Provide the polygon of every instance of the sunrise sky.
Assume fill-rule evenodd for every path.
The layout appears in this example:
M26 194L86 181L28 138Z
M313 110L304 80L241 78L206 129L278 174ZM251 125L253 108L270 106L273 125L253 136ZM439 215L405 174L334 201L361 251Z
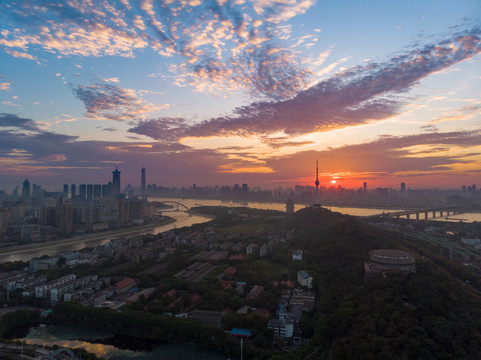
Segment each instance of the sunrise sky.
M401 181L411 188L481 186L481 2L477 0L338 1L324 0L129 0L7 1L0 1L0 189L10 191L26 178L48 189L59 189L63 183L107 183L117 165L122 173L122 185L140 186L140 167L147 168L147 182L167 186L250 184L270 188L314 183L316 159L319 163L321 186L329 186L333 178L343 187L360 187L365 180L369 187L398 187Z

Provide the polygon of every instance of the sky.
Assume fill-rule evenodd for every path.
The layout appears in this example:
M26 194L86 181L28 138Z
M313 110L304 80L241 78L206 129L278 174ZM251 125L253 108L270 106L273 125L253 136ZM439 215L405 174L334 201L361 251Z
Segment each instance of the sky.
M26 179L45 188L61 190L62 184L107 183L116 167L121 171L122 185L140 186L140 169L145 166L148 184L177 187L246 184L268 188L314 184L318 160L320 185L359 188L366 181L368 187L398 187L402 181L409 188L452 188L481 183L481 4L480 0L343 0L51 0L0 1L0 188L9 192Z

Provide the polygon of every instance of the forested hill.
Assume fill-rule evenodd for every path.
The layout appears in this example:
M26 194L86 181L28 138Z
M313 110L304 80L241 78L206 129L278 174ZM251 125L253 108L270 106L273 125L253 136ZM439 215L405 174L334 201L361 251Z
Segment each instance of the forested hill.
M461 266L438 257L433 250L420 242L400 234L384 231L365 224L354 218L331 212L325 209L306 208L292 215L286 224L300 232L291 245L304 251L305 258L303 266L313 278L319 301L313 316L312 341L289 354L273 356L277 359L442 359L481 359L481 298L474 289L466 285L462 278L469 278L479 281L479 277ZM391 248L411 251L416 257L417 273L378 279L367 283L363 282L363 263L367 260L369 249Z

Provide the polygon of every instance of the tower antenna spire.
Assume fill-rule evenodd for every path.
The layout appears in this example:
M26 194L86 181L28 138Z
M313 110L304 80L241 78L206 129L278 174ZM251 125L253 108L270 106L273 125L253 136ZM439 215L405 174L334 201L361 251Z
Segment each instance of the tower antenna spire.
M316 193L315 202L313 206L314 207L320 207L319 196L319 185L320 183L318 177L318 160L316 160L316 181L315 179Z

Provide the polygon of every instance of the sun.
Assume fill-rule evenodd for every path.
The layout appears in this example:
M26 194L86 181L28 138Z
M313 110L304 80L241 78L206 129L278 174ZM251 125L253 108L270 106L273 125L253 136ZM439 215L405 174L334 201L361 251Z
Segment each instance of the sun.
M334 178L332 181L331 179L331 184L336 184L336 180Z

